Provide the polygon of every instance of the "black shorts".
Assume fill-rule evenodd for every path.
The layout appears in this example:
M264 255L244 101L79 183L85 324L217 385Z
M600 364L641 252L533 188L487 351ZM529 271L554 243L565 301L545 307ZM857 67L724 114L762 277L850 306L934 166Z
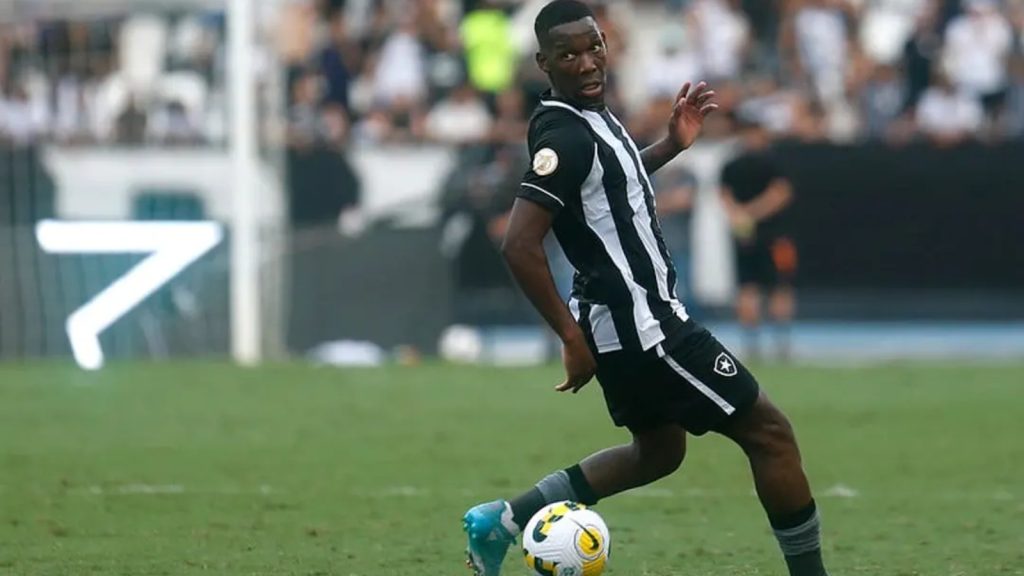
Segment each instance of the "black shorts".
M750 284L767 287L786 286L792 285L796 271L796 250L792 241L787 238L778 238L771 240L761 240L751 244L737 243L736 248L738 282L741 286Z
M597 355L597 373L611 417L616 425L639 431L673 423L679 424L690 433L697 435L720 429L726 421L752 407L759 394L759 385L751 373L720 343L704 328L697 326L693 332L667 349L660 345L646 353L619 351Z

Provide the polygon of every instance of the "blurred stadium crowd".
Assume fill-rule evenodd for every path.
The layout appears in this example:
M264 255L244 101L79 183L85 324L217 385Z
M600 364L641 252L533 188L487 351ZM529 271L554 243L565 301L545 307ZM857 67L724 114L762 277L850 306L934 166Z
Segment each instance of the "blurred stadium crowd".
M683 80L706 79L714 83L726 111L708 130L711 136L729 134L732 121L743 116L765 123L775 135L810 140L882 139L897 143L923 137L945 144L971 137L987 141L1024 137L1024 0L680 0L633 2L604 0L596 3L613 54L612 93L640 140L660 125L671 97ZM521 142L531 101L545 83L531 63L533 50L530 25L543 0L295 0L262 23L277 53L260 55L287 62L289 138L294 144L319 141L341 144L435 141L448 143ZM119 143L220 143L226 135L224 14L205 11L76 21L38 20L0 25L0 137L8 140Z

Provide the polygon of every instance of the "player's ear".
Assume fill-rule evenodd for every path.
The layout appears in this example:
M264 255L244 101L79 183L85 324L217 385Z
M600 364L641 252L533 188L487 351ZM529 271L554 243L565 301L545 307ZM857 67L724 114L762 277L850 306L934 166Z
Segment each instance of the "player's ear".
M547 55L541 50L535 53L535 60L540 70L546 74L550 74L550 69L548 63Z

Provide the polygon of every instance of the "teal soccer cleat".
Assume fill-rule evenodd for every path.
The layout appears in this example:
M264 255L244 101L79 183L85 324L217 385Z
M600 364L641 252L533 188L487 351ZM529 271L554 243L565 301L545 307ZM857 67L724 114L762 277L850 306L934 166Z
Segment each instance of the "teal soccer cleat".
M514 543L516 537L502 524L502 516L506 511L506 504L503 499L474 506L463 517L463 529L468 535L467 564L474 572L475 576L499 576L503 560L510 545Z

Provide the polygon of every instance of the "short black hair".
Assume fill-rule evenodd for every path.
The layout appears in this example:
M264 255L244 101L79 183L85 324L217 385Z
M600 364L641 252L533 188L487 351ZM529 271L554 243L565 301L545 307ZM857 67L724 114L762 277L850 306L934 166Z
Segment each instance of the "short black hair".
M535 20L534 27L535 34L539 45L543 47L547 46L549 38L548 33L554 27L589 17L596 18L593 10L586 4L578 0L555 0L543 7Z

